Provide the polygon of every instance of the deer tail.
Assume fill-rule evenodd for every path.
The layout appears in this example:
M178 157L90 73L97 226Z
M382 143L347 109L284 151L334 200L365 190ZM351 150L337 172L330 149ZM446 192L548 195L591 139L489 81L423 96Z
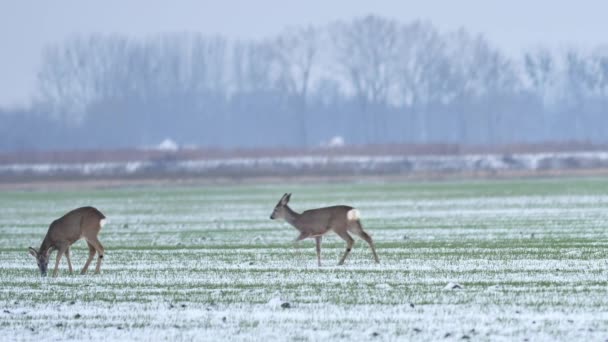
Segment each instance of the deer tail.
M353 208L347 212L347 219L350 221L356 221L360 219L360 212L356 209Z

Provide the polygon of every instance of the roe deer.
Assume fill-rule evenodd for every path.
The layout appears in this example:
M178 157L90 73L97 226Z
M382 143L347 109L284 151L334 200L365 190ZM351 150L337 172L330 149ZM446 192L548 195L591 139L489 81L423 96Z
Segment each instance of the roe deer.
M60 218L52 222L44 239L39 250L29 247L29 253L36 258L41 275L46 277L50 253L54 250L58 250L56 260L53 276L57 276L60 261L63 254L65 254L67 259L70 273L73 271L70 256L70 246L75 242L82 238L86 240L89 250L89 256L80 274L85 274L96 252L99 255L95 271L95 273L99 273L102 259L104 254L104 248L98 239L98 233L105 223L105 217L98 209L91 207L82 207L71 211Z
M284 219L298 230L300 234L295 241L299 241L310 237L314 237L316 241L316 249L318 266L321 266L321 258L320 256L322 236L332 229L340 238L346 241L347 245L345 252L338 264L342 265L350 252L354 243L353 238L349 235L349 231L357 235L367 242L371 248L372 253L376 263L379 262L372 239L364 230L359 219L359 211L353 207L347 206L334 206L308 210L300 214L295 212L287 205L290 199L291 193L282 195L283 196L275 207L269 219Z

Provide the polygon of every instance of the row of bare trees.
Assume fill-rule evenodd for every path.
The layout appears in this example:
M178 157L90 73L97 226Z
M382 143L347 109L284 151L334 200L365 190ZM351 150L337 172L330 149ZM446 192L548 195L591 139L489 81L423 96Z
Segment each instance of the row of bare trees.
M505 55L482 37L463 30L440 32L429 22L402 23L374 15L318 27L293 28L265 40L232 41L220 36L180 33L164 34L143 39L112 35L77 37L46 49L38 76L40 92L29 108L1 114L13 125L0 128L0 149L30 148L117 147L151 145L169 136L183 144L230 147L273 146L313 146L334 136L343 136L347 143L428 143L501 144L524 142L572 141L606 142L608 137L603 127L608 127L608 51L597 49L591 52L535 50L515 57Z

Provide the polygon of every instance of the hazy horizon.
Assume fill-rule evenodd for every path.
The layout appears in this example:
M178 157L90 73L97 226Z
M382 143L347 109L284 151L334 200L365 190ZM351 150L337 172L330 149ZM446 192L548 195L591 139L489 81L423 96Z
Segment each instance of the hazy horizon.
M427 20L443 31L452 30L462 27L473 33L483 34L490 42L509 55L515 55L527 49L543 45L550 48L571 47L586 49L604 45L607 41L603 34L608 31L608 22L602 18L608 5L598 1L586 1L574 3L543 0L530 3L519 0L506 3L494 3L477 0L469 0L456 3L432 0L427 2L377 1L372 4L364 1L345 1L294 3L287 5L277 0L250 2L230 0L219 3L207 1L184 1L168 5L162 2L137 0L126 2L114 0L97 3L85 3L69 0L41 3L28 0L16 2L4 2L0 4L0 45L2 50L0 70L0 108L28 103L34 93L36 73L41 59L41 52L45 46L60 43L71 36L98 33L116 33L128 36L145 36L166 32L198 32L223 35L229 38L259 38L273 35L290 26L323 25L338 20L346 20L370 14L378 15L406 22L417 20Z

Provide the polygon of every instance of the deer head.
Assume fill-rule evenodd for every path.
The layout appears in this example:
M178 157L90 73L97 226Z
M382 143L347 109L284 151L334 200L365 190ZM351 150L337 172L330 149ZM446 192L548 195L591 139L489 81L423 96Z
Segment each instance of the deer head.
M46 276L48 267L49 258L50 252L49 254L50 249L43 253L39 253L35 248L29 247L29 252L32 256L36 258L37 264L42 276Z
M285 193L279 201L275 207L273 211L270 216L270 219L274 220L277 219L283 219L286 217L287 211L286 206L288 203L290 199L291 193Z

